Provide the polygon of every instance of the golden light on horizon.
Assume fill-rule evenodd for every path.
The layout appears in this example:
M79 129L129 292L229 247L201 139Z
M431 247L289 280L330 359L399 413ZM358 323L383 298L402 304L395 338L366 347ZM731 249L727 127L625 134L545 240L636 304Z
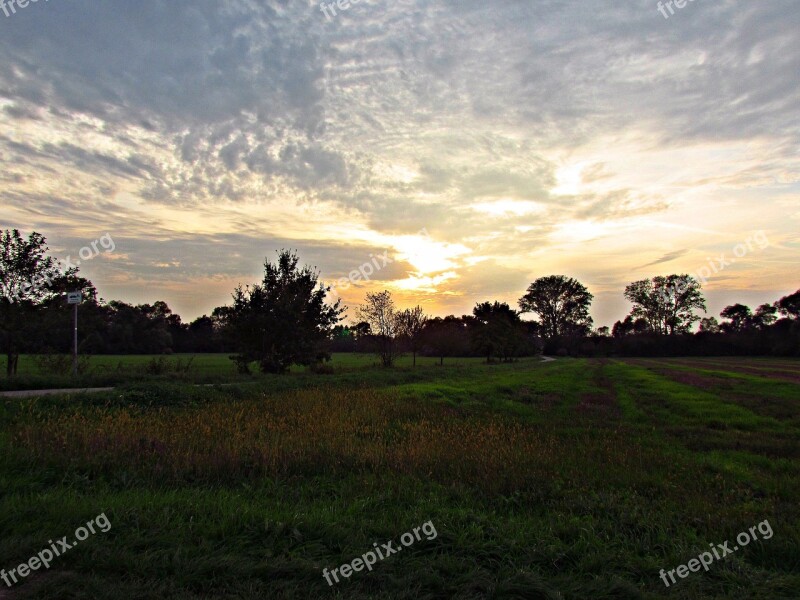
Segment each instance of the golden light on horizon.
M425 275L442 272L456 267L458 258L471 253L470 249L460 244L453 244L435 241L428 237L419 234L412 236L402 236L394 239L393 245L398 252L397 259L407 262L412 265L417 272Z
M416 291L437 292L440 285L450 280L457 279L458 275L453 270L436 276L422 276L419 274L410 274L407 279L396 281L392 283L393 287L407 291Z

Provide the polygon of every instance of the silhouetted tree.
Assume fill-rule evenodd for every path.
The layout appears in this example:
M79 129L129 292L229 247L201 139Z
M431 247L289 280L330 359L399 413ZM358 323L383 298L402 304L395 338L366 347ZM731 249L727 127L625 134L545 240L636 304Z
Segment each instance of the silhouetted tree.
M357 340L363 338L367 337L371 335L371 327L369 323L363 321L356 324L352 329L353 332Z
M783 297L776 303L778 309L783 316L793 319L800 319L800 289L794 293L788 296Z
M728 321L721 325L721 330L727 333L733 333L745 331L751 326L753 316L750 307L742 304L735 304L726 307L721 311L720 316Z
M712 317L709 317L700 319L699 328L699 332L703 333L707 333L716 334L720 332L720 326L716 318Z
M471 339L473 347L487 357L487 363L491 361L492 356L497 355L505 361L519 354L525 342L519 313L510 308L508 304L495 301L494 303L486 302L477 304L473 311L475 319L471 328Z
M397 313L390 292L384 291L377 293L367 293L365 304L361 305L356 311L357 318L369 324L375 345L375 350L384 367L391 367L399 355L399 350L395 339L398 329Z
M220 342L213 317L203 315L190 323L186 329L187 339L185 351L196 352L216 352L220 351Z
M416 367L416 356L422 341L422 334L426 318L424 312L420 306L416 306L415 308L402 311L397 315L397 334L407 342L413 357L413 367Z
M543 334L547 339L565 335L587 335L593 323L588 311L594 296L577 280L560 275L554 275L537 279L529 287L526 294L518 301L522 313L533 312L539 316Z
M469 338L466 324L459 318L451 315L444 318L436 317L427 321L423 331L424 344L432 354L440 358L440 365L443 365L444 357L465 356L469 353Z
M343 311L338 300L334 305L327 305L324 298L329 289L318 285L319 274L309 267L298 268L299 257L288 250L282 250L274 264L267 260L264 265L265 273L262 283L244 289L240 286L234 291L232 311L227 315L228 327L236 343L239 355L233 358L241 368L249 362L258 361L262 372L285 373L293 364L310 365L330 358L327 347L332 329L341 318Z
M774 324L777 319L778 308L776 304L765 303L757 307L755 314L753 315L752 322L753 327L760 329L765 329Z
M33 231L26 240L17 229L4 231L0 236L0 317L0 338L7 361L6 370L8 379L16 374L21 344L36 326L35 314L49 301L59 297L61 289L69 282L78 285L77 268L64 270L56 259L47 255L49 251L45 237Z
M666 277L659 276L652 279L633 282L626 287L624 295L634 305L631 314L632 318L645 318L653 332L665 335L672 335L688 332L694 322L701 318L694 314L695 310L706 310L705 301L700 291L700 283L689 275L670 275Z

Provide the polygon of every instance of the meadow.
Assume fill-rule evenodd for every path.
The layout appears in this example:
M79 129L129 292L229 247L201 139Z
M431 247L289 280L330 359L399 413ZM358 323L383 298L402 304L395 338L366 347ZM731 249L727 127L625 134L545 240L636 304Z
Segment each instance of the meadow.
M380 369L371 355L336 355L326 374L297 369L285 376L236 376L226 356L199 356L187 371L145 372L153 357L94 357L92 364L109 366L84 375L84 383L97 383L114 371L139 374L110 393L0 400L0 567L9 570L103 512L113 525L109 532L96 534L12 588L0 584L0 599L59 598L205 599L210 598L347 598L359 599L510 598L573 599L600 598L798 598L800 590L800 361L761 359L566 359L487 365L476 359L419 360L415 370L406 358L393 370ZM322 574L428 521L438 533L330 587ZM769 539L759 539L667 588L658 575L766 520L775 534ZM61 380L22 358L20 381L27 385Z

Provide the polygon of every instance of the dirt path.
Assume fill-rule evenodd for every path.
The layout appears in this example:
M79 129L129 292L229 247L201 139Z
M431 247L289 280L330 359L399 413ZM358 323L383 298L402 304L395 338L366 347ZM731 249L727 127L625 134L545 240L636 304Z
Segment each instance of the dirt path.
M0 392L0 397L13 398L25 398L52 395L60 395L82 393L95 393L111 391L115 388L109 387L104 387L102 388L56 389L38 390L24 390Z

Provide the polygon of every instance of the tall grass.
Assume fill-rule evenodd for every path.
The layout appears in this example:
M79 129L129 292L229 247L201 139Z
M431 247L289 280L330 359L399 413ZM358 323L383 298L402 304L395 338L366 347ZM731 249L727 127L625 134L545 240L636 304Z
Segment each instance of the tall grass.
M361 390L310 389L262 399L228 403L219 402L192 409L123 407L98 407L25 419L12 431L13 446L30 454L38 463L79 464L91 470L131 469L167 479L230 481L253 476L328 475L386 471L432 479L444 483L467 483L487 492L510 492L538 487L545 488L558 478L592 481L598 460L609 466L603 477L606 481L623 478L626 470L643 462L642 448L621 443L621 433L599 436L587 431L577 439L555 434L537 426L495 414L467 414L453 408L404 400L389 391ZM647 460L661 462L654 452Z

